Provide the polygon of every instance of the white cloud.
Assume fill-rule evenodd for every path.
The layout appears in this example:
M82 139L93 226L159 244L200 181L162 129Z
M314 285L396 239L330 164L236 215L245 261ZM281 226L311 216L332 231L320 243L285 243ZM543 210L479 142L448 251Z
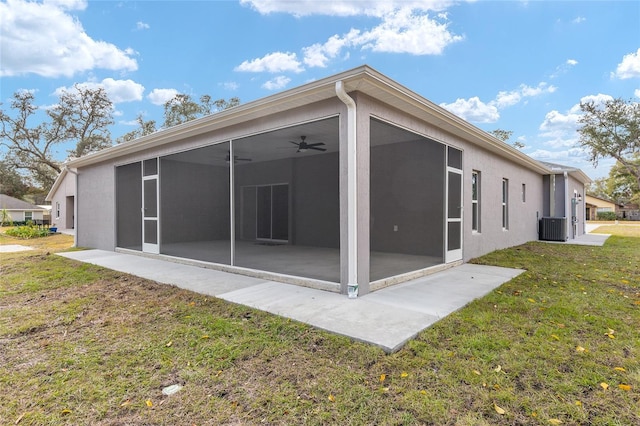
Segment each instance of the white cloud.
M523 97L533 97L538 96L542 94L549 93L554 93L557 89L554 85L549 85L545 82L541 82L535 87L531 87L524 84L520 86L520 91Z
M574 105L565 113L554 110L548 112L539 127L540 132L539 136L543 141L544 145L556 148L576 147L579 143L579 135L577 131L580 126L579 121L582 115L580 107L580 103ZM600 104L607 100L614 99L608 95L599 94L595 95L589 95L580 99L581 103L590 102L594 102Z
M495 122L499 119L500 115L496 106L484 103L477 97L473 97L467 100L463 99L458 99L454 102L449 104L441 104L439 105L456 115L466 120L481 123L491 123Z
M605 102L610 101L614 99L612 96L604 94L598 94L596 95L588 95L581 98L579 103L573 106L569 111L572 113L580 113L581 111L580 107L580 103L584 103L591 102L595 103L597 105L604 105Z
M628 54L623 57L622 61L617 67L616 72L611 74L612 78L626 79L631 78L636 78L640 77L640 47L636 52Z
M229 82L220 83L225 90L233 91L235 91L239 88L239 84L235 82L231 81Z
M440 55L448 45L455 42L461 41L464 37L449 32L446 14L439 14L437 18L433 18L426 14L420 14L409 8L403 8L385 15L382 23L370 31L363 33L356 41L365 49L370 49L377 52L398 53L407 53L415 55Z
M150 25L141 21L138 21L136 24L136 29L139 30L143 30L150 29Z
M334 16L356 16L361 15L381 17L393 10L400 8L423 10L442 11L456 2L449 0L379 0L375 1L349 0L322 1L318 0L290 0L286 1L276 0L240 0L241 4L252 8L261 14L280 13L287 13L297 17L313 15Z
M122 71L132 71L137 69L137 63L131 50L122 50L111 43L93 40L84 30L79 20L68 12L76 10L84 10L87 6L87 1L73 0L36 2L20 0L9 0L0 3L0 34L0 76L13 76L27 74L35 74L46 77L72 76L78 73L98 68Z
M116 80L112 78L106 78L99 82L86 82L78 84L78 86L92 89L103 88L111 101L115 104L126 102L137 101L141 100L144 92L144 86L129 79L125 80ZM74 90L68 87L59 87L53 92L58 96L63 92L71 90Z
M557 138L566 136L566 134L575 132L578 126L578 121L581 115L579 114L571 112L564 114L556 110L552 110L546 114L544 119L539 128L543 133L541 135L545 137Z
M164 105L168 101L174 98L179 92L175 89L170 88L168 89L153 89L147 97L154 105Z
M549 77L553 79L563 74L567 73L570 69L578 64L578 61L574 59L567 59L563 64L558 66L555 71L555 72Z
M236 71L251 72L262 72L279 73L288 71L298 73L303 71L301 64L297 59L296 53L290 53L276 52L264 56L263 58L257 58L250 61L245 61L235 68Z
M354 39L359 35L359 30L352 30L343 37L336 35L332 36L323 44L317 43L311 46L303 48L303 60L306 65L310 67L326 67L329 60L338 56L344 47L348 47L352 44Z
M572 23L577 24L581 23L587 20L585 19L587 18L580 16L579 16L572 20Z
M463 40L463 36L452 33L448 27L449 23L446 13L428 14L430 12L443 10L453 3L449 1L402 1L388 0L372 2L358 0L354 1L303 1L241 0L242 4L250 6L261 13L270 13L279 12L302 16L315 14L339 16L371 16L379 19L379 23L370 30L364 31L354 28L342 35L335 34L322 43L318 43L302 48L302 62L309 67L327 67L330 60L339 57L345 49L362 49L386 53L402 53L414 55L440 55L448 45ZM274 52L262 58L244 62L237 67L235 71L270 72L303 71L302 65L294 53ZM350 52L346 51L343 57L349 57Z
M268 90L278 90L284 88L291 80L291 79L285 76L278 76L268 81L262 85L262 87Z
M634 96L640 98L640 89L636 89L634 92Z
M491 103L499 108L503 108L517 104L523 98L519 91L515 90L517 91L512 91L508 92L504 91L500 91L496 97L495 101L491 102Z

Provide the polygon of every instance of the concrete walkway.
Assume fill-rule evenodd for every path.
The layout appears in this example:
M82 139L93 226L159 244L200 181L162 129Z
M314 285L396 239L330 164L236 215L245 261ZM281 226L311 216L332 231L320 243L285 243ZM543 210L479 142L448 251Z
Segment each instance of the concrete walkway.
M585 224L585 229L586 233L579 236L573 239L569 239L566 241L542 241L544 242L554 244L584 245L589 246L603 246L606 241L612 234L604 234L592 233L592 231L603 225L598 224L594 225L590 224Z
M133 255L99 250L87 250L59 254L64 257L98 265L226 300L306 323L319 328L378 346L387 352L394 352L424 329L449 314L459 309L475 299L485 295L505 282L519 275L523 270L466 264L398 285L386 288L356 299L349 299L344 295L187 265Z

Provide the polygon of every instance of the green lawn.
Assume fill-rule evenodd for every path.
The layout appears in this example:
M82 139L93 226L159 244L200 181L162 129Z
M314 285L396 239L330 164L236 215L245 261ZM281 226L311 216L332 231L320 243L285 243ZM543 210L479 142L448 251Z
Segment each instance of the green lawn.
M485 255L474 262L527 269L525 273L427 329L398 353L386 356L382 350L262 312L113 271L61 258L50 253L71 246L71 238L62 234L24 242L0 234L1 244L23 243L37 250L0 256L0 424L40 425L44 424L95 425L147 424L213 425L222 424L433 424L442 425L549 424L640 425L640 226L604 226L600 231L614 234L604 247L574 246L535 242ZM183 385L181 392L165 397L161 390L171 384Z

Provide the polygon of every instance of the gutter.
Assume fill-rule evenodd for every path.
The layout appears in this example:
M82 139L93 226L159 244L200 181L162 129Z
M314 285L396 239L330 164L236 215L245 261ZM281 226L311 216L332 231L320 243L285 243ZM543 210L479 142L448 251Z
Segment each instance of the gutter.
M348 196L347 203L347 214L348 252L347 257L348 263L347 267L348 271L347 292L349 298L357 298L358 294L358 247L357 210L357 132L356 122L357 112L355 101L349 96L345 90L343 81L341 80L335 83L336 96L347 106L347 189Z

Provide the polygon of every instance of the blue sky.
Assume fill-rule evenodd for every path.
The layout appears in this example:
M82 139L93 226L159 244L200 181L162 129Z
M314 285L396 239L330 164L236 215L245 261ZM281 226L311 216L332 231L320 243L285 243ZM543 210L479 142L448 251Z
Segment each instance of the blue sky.
M392 1L291 0L183 1L99 1L67 0L36 2L4 0L0 1L0 98L6 110L10 96L17 90L34 90L37 103L44 108L56 102L58 92L77 83L104 87L115 104L115 124L111 130L113 139L133 129L136 115L162 123L163 103L178 92L198 97L207 93L215 99L238 96L244 103L361 65L366 64L485 130L502 129L514 131L513 139L525 143L523 151L536 159L581 167L591 178L605 177L613 161L602 161L595 170L576 144L580 101L621 97L638 102L640 98L640 1ZM60 159L64 159L65 148L60 148Z

